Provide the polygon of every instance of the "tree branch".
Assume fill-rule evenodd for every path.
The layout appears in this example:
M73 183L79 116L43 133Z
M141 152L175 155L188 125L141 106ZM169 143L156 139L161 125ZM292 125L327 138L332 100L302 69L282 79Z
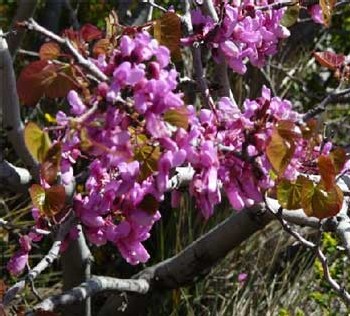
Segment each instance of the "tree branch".
M21 293L24 290L25 286L28 282L32 282L46 269L59 257L60 248L62 243L66 236L69 232L72 227L76 222L76 218L74 216L70 216L67 221L60 225L54 243L49 251L33 269L31 269L27 275L7 290L4 296L3 303L5 306L9 306L17 294Z
M108 77L93 63L89 60L83 57L79 52L67 38L60 37L52 32L36 23L34 19L30 19L27 21L22 23L27 29L35 31L42 34L48 38L55 41L66 48L69 52L70 51L80 65L86 69L92 74L100 80L104 81L108 81Z
M13 192L27 193L28 188L32 178L28 170L24 168L20 168L13 165L5 160L0 161L0 189L3 190L9 189Z
M1 77L0 86L0 108L2 111L3 126L7 134L7 136L19 157L29 170L34 179L39 179L39 173L38 164L28 151L25 145L23 132L24 128L20 114L20 106L16 88L16 81L11 58L5 38L0 36L0 79ZM2 30L0 28L0 35L2 34Z
M17 9L16 14L11 24L11 29L15 29L17 23L26 20L30 18L34 15L37 5L39 1L37 0L17 0L18 5ZM11 35L8 40L9 51L14 61L17 52L20 47L22 42L25 35L25 30L17 30L16 33Z

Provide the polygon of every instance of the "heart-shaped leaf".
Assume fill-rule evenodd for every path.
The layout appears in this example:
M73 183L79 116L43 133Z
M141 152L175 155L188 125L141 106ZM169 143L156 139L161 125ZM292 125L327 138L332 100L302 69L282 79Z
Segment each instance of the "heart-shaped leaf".
M188 119L188 112L185 106L180 108L174 109L169 110L164 113L164 120L174 126L181 128L187 129L189 124Z
M33 184L29 190L32 201L34 206L39 209L40 215L46 215L47 217L51 217L59 213L64 208L66 196L65 190L63 185L55 185L47 189L44 188L37 184Z
M168 47L174 60L177 61L181 60L180 42L181 34L181 20L175 12L166 12L162 17L154 22L154 36L158 41L162 45Z
M24 133L24 138L26 146L33 157L39 162L43 162L46 155L51 145L51 142L48 134L46 131L42 131L39 126L32 122L30 122L25 126Z
M301 200L302 182L302 178L303 177L299 176L296 181L291 181L284 179L278 183L277 188L277 198L280 205L284 208L289 210L300 209L301 207Z
M323 66L327 68L332 70L336 70L337 68L342 66L345 61L345 56L341 54L337 54L332 52L326 51L322 52L314 52L313 55L318 62Z
M53 42L49 42L45 43L40 47L39 54L41 60L51 60L55 59L59 57L61 53L60 47L57 43Z

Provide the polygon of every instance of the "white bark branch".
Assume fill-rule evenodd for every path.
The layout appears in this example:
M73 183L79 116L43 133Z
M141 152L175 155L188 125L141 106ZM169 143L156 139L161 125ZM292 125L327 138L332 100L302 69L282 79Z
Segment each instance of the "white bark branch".
M105 291L122 291L133 292L143 294L147 293L150 287L149 282L145 280L141 279L134 280L129 278L128 280L102 276L93 276L91 279L68 291L62 294L49 297L39 304L35 306L34 310L55 311L58 307L72 304L78 301L82 302L88 298L100 292ZM35 315L35 313L29 313L26 315Z
M23 132L24 128L20 114L20 106L16 88L16 81L11 58L5 38L0 36L0 108L2 111L2 123L4 128L7 133L7 136L19 157L29 170L33 178L38 179L38 164L29 152L25 145ZM0 28L0 35L2 34L2 30Z
M72 227L76 222L76 219L71 215L67 220L67 221L60 225L57 235L53 244L50 250L34 268L30 270L28 274L22 279L15 284L7 290L5 294L3 300L3 304L8 307L14 299L16 295L20 293L24 290L25 286L28 282L32 282L46 269L59 257L60 253L59 253L61 245L66 236L69 232Z

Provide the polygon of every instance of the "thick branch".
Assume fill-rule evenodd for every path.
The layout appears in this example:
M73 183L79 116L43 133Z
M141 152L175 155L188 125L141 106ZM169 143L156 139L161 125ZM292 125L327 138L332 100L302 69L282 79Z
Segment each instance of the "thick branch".
M16 87L16 81L11 59L6 40L0 36L0 79L1 77L0 86L0 109L2 110L3 122L3 126L7 133L8 139L9 139L17 154L22 161L28 168L32 176L36 179L38 179L38 164L30 154L25 145L23 132L24 128L20 114L20 107ZM0 28L0 35L2 34L2 30Z
M30 18L34 15L36 7L39 1L37 0L21 0L17 1L18 5L17 9L16 14L11 24L11 29L15 29L16 25L17 22L21 22ZM17 30L15 34L13 34L9 37L8 42L9 50L13 60L14 60L17 52L20 47L21 44L25 34L25 30Z
M143 294L147 293L149 289L149 285L148 281L141 279L135 280L131 279L127 280L103 276L93 276L91 279L72 289L68 291L63 294L50 297L46 299L35 307L35 310L55 311L59 306L65 305L64 306L72 304L78 301L82 302L93 295L103 291L125 291L138 293ZM27 315L36 315L31 313L30 313Z
M23 192L27 192L29 184L32 178L28 170L24 168L15 167L15 166L5 160L2 161L0 161L0 189L3 190L10 189L11 191L25 193Z

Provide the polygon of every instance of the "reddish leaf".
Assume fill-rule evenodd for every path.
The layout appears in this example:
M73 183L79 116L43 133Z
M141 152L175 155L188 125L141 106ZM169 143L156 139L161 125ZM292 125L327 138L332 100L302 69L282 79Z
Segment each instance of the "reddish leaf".
M316 185L310 180L304 177L302 182L301 204L304 211L308 216L313 216L322 219L328 217L335 216L340 210L342 206L343 200L343 194L340 188L335 184L330 190L326 190L322 183Z
M330 157L333 163L335 170L336 174L339 174L342 170L344 167L344 166L348 159L347 160L346 151L342 148L338 147L330 153Z
M336 54L332 52L328 52L326 51L324 52L314 52L313 54L316 60L323 66L332 70L334 70L341 66L344 62L345 60L345 56L341 54Z
M99 39L101 40L97 41L93 47L93 55L96 57L101 54L107 54L112 47L111 43L110 43L109 39Z
M151 214L154 214L159 208L159 203L157 199L151 194L146 194L143 198L141 202L138 206L141 210Z
M154 22L154 36L159 42L159 43L168 47L175 61L181 60L180 42L181 34L181 21L177 14L173 12L166 12L162 17Z
M44 60L39 60L41 61L36 61L31 63L26 67L22 71L17 82L17 88L19 97L25 105L34 106L44 94L44 89L42 85L42 81L47 77L47 73L43 70L48 66L48 62Z
M0 279L0 302L1 302L5 293L7 289L7 288L6 284L4 280Z
M326 190L328 191L329 190L334 186L336 174L335 168L331 159L330 156L322 155L318 158L318 162L317 162L320 175Z
M316 119L314 118L307 120L306 124L301 126L302 136L303 138L308 140L309 139L314 136L317 132L318 123Z
M57 43L53 42L47 42L49 43L44 43L41 47L39 51L39 55L41 60L50 60L58 58L61 52L60 47Z
M60 143L56 143L49 149L44 160L44 161L41 166L41 175L46 182L51 185L56 181L58 171L60 166L61 156L62 152Z
M45 93L49 98L64 97L72 89L78 87L74 80L74 72L71 65L58 65L50 63L45 60L40 60L32 63L23 69L17 82L18 95L24 104L34 106Z
M48 151L50 146L51 146L51 142L49 136L47 132L41 130L39 126L32 122L30 122L25 126L24 133L24 137L25 143L27 148L31 154L37 161L42 162Z
M34 206L39 209L40 215L45 215L51 217L57 214L64 208L66 195L63 185L55 185L47 189L42 188L39 184L33 184L29 190L32 201Z
M102 37L102 33L100 29L99 29L95 26L91 24L87 23L88 24L84 24L80 30L80 34L83 40L87 42L93 41L94 40L99 39Z
M75 73L74 68L70 65L62 65L60 66L56 66L54 74L50 81L47 81L45 85L45 95L50 98L61 98L66 96L70 90L77 88L77 84L74 79Z

